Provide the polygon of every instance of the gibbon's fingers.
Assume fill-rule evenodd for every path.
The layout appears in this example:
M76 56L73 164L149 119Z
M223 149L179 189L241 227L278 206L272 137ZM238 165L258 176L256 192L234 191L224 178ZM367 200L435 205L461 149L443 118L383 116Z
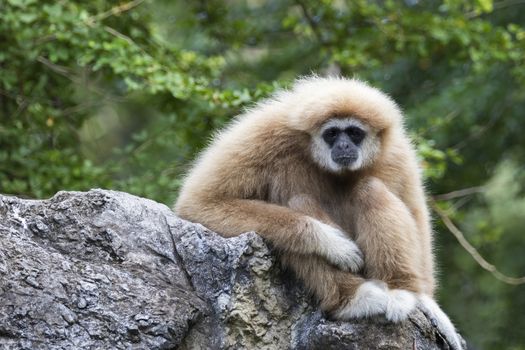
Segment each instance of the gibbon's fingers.
M354 242L339 229L323 223L315 219L312 219L317 227L317 231L316 236L319 237L319 247L317 247L317 253L339 268L344 271L350 271L356 273L360 271L364 263L363 256L360 250Z
M405 290L397 289L390 290L383 281L369 280L360 285L356 290L355 295L334 314L337 319L346 320L373 316L376 315L384 315L390 322L399 322L405 320L411 312L415 309L417 301L414 293Z
M418 299L418 307L431 321L435 325L438 330L445 338L453 350L463 350L462 342L456 331L454 326L448 317L441 309L437 303L429 296L424 294L421 294Z
M287 204L290 208L314 218L320 231L324 232L328 238L324 241L328 243L319 247L320 255L326 259L332 264L344 271L350 271L356 273L360 271L364 263L362 253L358 247L342 229L332 221L328 215L324 212L313 198L305 194L294 195Z

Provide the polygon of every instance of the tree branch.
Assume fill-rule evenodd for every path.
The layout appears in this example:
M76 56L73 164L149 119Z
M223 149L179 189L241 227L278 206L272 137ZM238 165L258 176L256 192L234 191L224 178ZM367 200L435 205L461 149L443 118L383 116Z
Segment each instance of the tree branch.
M525 4L525 0L506 0L508 1L503 1L494 3L493 6L492 12L506 8L518 5L523 5ZM478 13L474 11L472 11L465 14L468 19L473 19L482 15L487 14L485 13Z
M466 196L474 194L481 193L485 191L485 188L482 186L474 186L476 187L472 187L458 190L443 194L441 194L433 196L433 199L437 201L440 200L448 200Z
M525 284L525 276L516 278L514 277L510 277L500 272L495 266L491 264L484 258L480 254L475 247L472 246L466 239L461 231L456 227L452 221L445 212L437 206L436 202L431 201L431 206L435 212L439 215L442 221L447 228L456 238L460 244L474 259L482 268L489 272L497 279L503 282L508 284L515 285Z
M133 1L116 6L107 11L94 15L88 18L86 21L89 24L99 21L114 15L118 15L131 9L138 6L146 0L135 0Z

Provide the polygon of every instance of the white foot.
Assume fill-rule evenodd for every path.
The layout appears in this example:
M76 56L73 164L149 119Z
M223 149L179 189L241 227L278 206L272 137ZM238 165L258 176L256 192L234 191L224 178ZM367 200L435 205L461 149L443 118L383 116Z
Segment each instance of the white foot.
M393 322L399 322L407 319L409 314L416 308L417 300L415 294L411 292L405 290L399 289L394 289L389 291L391 299L386 311L385 315L387 319Z
M436 326L439 331L445 338L453 350L463 350L462 343L452 323L448 317L441 309L437 303L428 295L423 294L419 296L418 308L425 313L427 317L431 318L431 322L435 322Z
M355 243L341 231L338 229L314 219L312 219L315 229L314 233L318 244L316 248L318 254L324 257L330 262L339 268L345 271L358 272L362 267L364 263L362 253Z
M405 320L411 312L415 309L417 300L414 294L408 291L397 289L389 290L383 282L377 281L366 281L357 289L356 293L350 302L334 314L336 318L345 320L349 319L367 317L382 314L390 321L395 322L399 322Z

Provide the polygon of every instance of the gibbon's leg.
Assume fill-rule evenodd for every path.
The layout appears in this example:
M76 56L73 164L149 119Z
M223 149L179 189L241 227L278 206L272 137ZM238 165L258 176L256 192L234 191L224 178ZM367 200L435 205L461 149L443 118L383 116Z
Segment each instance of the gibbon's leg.
M421 264L418 258L421 254L419 250L420 246L417 240L417 226L408 209L402 201L389 191L382 181L376 178L367 178L357 185L352 196L352 212L356 233L356 242L365 255L365 274L367 278L377 279L386 282L391 289L400 288L418 293L422 291L421 275L418 268Z
M255 231L275 245L278 249L287 253L310 254L316 254L323 257L333 264L343 270L359 271L363 264L362 254L354 242L339 229L286 207L256 200L232 199L234 200L223 199L212 203L177 203L176 212L184 218L197 221L210 229L218 232L225 236L235 236L248 231Z
M319 299L321 308L335 318L345 320L382 314L388 319L395 322L404 320L415 307L416 300L412 293L402 290L389 290L384 282L377 280L366 280L361 276L348 272L342 271L330 265L323 259L319 257L294 254L283 254L281 258L282 263L291 269L306 285L309 290ZM288 204L293 209L323 221L327 224L335 225L327 214L319 207L315 201L306 195L299 195L292 198Z
M280 260L284 266L293 271L297 278L303 282L307 288L319 301L321 309L326 312L332 317L338 318L336 314L340 307L346 303L350 297L354 295L358 287L364 282L363 278L348 272L343 271L330 264L324 258L314 255L305 255L290 253L281 253Z

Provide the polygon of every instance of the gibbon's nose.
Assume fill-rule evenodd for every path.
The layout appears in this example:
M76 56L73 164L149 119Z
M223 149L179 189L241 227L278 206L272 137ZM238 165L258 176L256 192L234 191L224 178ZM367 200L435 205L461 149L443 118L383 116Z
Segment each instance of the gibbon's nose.
M335 146L338 150L342 151L346 151L350 149L350 144L346 141L339 141Z

